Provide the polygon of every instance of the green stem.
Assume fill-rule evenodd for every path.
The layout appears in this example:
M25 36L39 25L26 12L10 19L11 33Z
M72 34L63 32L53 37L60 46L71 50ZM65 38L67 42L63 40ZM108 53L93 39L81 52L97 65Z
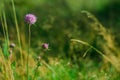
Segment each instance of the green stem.
M83 55L83 57L85 57L90 49L92 48L90 46L90 48L86 50L86 51Z
M2 17L1 16L1 21L3 29L4 40L5 39L6 41L6 37L5 28L4 26Z
M55 75L61 80L62 80L59 76L51 66L44 62L41 63L44 64L50 71L51 69L53 76L52 74L53 78L53 80Z
M73 39L71 39L71 41L78 42L87 46L88 46L93 49L102 56L108 61L112 63L110 59L108 58L110 57L108 57L96 48L88 43L81 40Z
M23 66L23 60L22 53L22 49L21 45L20 36L18 25L16 14L14 2L14 0L12 0L13 13L15 22L16 29L17 33L18 42L20 49L20 53L21 63Z
M31 25L29 25L29 32L28 36L29 34L28 38L29 36L28 41L29 39L28 44L28 49L27 62L27 80L28 80L29 76L29 71L28 67L29 63L29 59L30 49L30 43L31 39L30 41L31 37L30 39L31 35L31 30L30 29Z
M7 24L5 11L3 9L3 15L4 27L3 25L4 29L3 27L4 31L4 35L5 33L6 39L5 37L7 44L7 48L9 44L9 37L8 32L8 28Z
M38 64L36 68L35 67L35 72L33 78L33 80L35 80L36 74L39 67Z

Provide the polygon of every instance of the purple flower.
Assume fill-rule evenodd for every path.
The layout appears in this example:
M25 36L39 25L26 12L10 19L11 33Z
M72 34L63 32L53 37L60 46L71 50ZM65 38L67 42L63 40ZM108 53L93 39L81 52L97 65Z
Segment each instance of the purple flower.
M50 44L45 43L43 44L42 45L43 50L44 49L48 49L49 45Z
M26 14L25 19L26 22L31 25L35 23L37 20L36 16L32 14Z

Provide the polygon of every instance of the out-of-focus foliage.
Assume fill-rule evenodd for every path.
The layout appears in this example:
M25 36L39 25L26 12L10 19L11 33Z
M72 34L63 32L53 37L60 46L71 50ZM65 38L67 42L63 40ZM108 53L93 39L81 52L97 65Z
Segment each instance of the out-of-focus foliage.
M108 0L89 0L91 1L85 0L66 0L68 5L69 5L70 8L74 11L79 11L83 9L84 9L97 10L95 11L102 9L109 3L111 2Z
M119 32L118 34L119 28L119 22L120 20L118 16L119 16L120 10L119 11L120 2L116 0L89 0L91 1L85 0L14 0L15 2L16 11L17 15L18 22L21 33L21 39L24 47L27 41L27 36L24 36L28 34L27 24L26 26L24 20L24 15L27 13L31 13L35 14L38 18L36 25L31 27L32 29L32 47L39 55L39 50L38 48L41 41L48 42L50 45L51 50L51 54L55 53L55 55L61 54L63 56L68 56L68 55L70 52L71 48L70 39L72 38L81 39L90 43L97 47L99 49L101 49L101 46L99 46L99 42L104 42L100 36L98 36L96 35L98 34L83 21L87 18L85 16L81 14L82 9L83 10L86 10L90 12L92 12L98 17L98 21L100 18L100 22L102 22L105 27L109 29L110 33L111 33L115 36L116 40L117 38L116 43L118 43L118 47L120 45L119 38ZM13 15L11 7L11 1L4 0L6 1L5 4L6 12L8 24L9 26L10 40L15 40L16 38L14 28L14 22ZM87 48L79 46L81 47L75 46L77 47L75 51L80 55L82 55L86 50ZM98 43L97 41L98 39Z
M0 5L0 16L1 18L1 13L3 9L3 0L1 0Z
M120 26L120 0L14 0L15 4L15 7L18 23L22 45L22 53L24 61L23 61L23 65L19 65L22 61L20 61L20 49L17 43L17 35L15 23L13 12L13 8L10 0L0 0L0 19L4 19L0 21L0 79L10 79L14 78L18 80L26 80L27 71L26 68L27 61L28 37L28 24L24 20L24 16L29 13L31 13L37 16L37 20L36 24L31 26L31 40L29 60L29 78L32 79L36 69L36 78L44 80L61 80L59 79L68 80L81 80L79 79L86 80L120 80L120 53L119 55L120 49L120 32L119 34ZM6 58L6 52L12 53L7 47L9 47L4 44L5 42L3 29L6 25L8 29L9 40L10 44L12 42L16 44L16 46L13 50L12 58ZM49 43L49 49L47 50L41 48L42 43ZM86 43L88 45L84 45L70 40L77 40L78 42L82 41L82 43ZM41 66L37 67L39 59ZM5 29L6 33L7 35L7 31Z

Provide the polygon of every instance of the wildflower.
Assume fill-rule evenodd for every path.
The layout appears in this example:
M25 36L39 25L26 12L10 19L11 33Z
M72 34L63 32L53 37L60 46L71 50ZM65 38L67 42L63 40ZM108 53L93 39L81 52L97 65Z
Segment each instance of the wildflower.
M44 43L42 46L43 49L48 49L49 45L50 44Z
M25 17L25 21L29 24L31 25L35 23L37 20L36 16L32 14L27 14Z

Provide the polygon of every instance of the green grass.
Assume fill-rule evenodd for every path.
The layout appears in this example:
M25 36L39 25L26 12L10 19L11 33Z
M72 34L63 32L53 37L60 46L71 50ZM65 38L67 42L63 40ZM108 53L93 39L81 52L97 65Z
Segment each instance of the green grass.
M116 70L110 63L108 67L104 68L104 67L106 65L101 62L99 63L92 60L86 58L81 60L79 63L73 63L67 59L63 59L51 58L48 57L49 61L49 63L47 63L42 59L40 60L41 66L39 66L36 71L35 68L36 70L37 64L36 62L36 65L31 62L29 63L33 64L29 66L29 80L33 80L34 74L35 76L34 80L119 80L120 76L120 73L116 71ZM0 76L2 80L3 79L8 80L8 79L10 80L26 80L26 68L25 66L21 66L23 67L17 65L19 62L16 61L11 63L11 61L5 59L3 55L1 53L2 57L1 57L3 61L0 60L0 63L1 67L0 67L2 75ZM1 62L2 62L5 61L5 62L3 65ZM35 75L35 70L36 72L36 74ZM6 70L3 69L5 68ZM7 72L9 71L10 73ZM7 77L4 76L6 75ZM103 64L104 66L102 66ZM11 79L10 78L11 75ZM7 66L8 65L10 66Z

